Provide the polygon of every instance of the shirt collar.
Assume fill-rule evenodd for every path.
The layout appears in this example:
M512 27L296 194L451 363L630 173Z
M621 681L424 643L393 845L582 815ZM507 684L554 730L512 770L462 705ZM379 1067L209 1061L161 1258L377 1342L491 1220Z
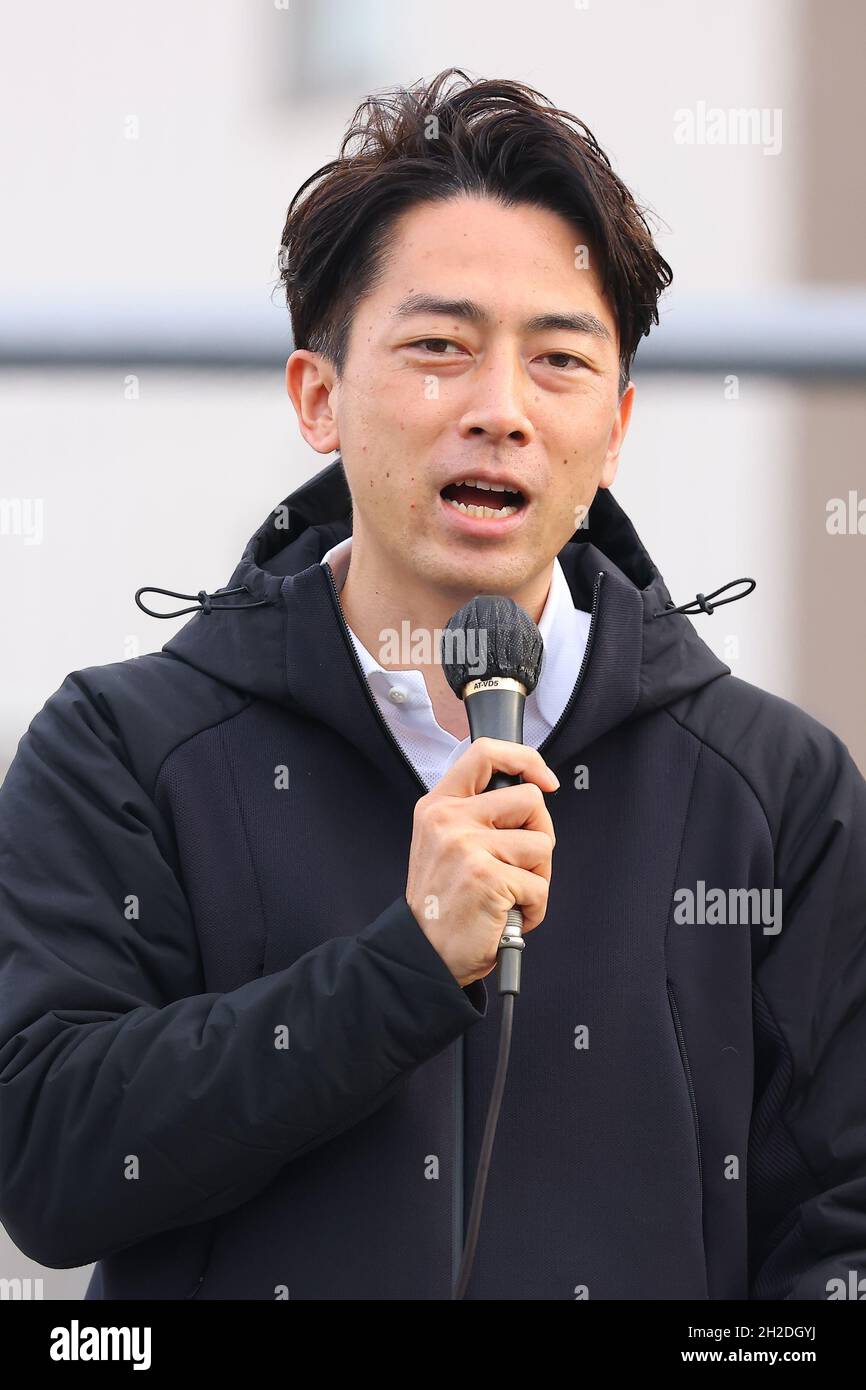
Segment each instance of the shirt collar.
M550 588L538 625L544 645L544 655L539 680L527 703L534 702L541 717L553 729L562 711L564 689L570 694L576 681L587 638L589 614L575 608L569 585L559 560L554 558ZM396 679L407 692L401 707L406 711L431 706L422 673L411 668L404 670L383 668L349 628L361 665L374 693L381 698L388 698ZM342 589L348 570L351 554L352 538L351 534L327 552L320 563L330 565L338 591Z

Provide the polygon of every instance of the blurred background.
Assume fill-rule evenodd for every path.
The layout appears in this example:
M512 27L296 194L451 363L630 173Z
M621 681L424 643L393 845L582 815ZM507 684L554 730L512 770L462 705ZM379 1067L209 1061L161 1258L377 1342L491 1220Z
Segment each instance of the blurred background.
M189 592L225 584L249 536L289 491L331 461L304 444L283 386L284 363L292 348L277 259L287 204L300 183L334 155L355 107L367 93L461 66L472 76L522 79L587 123L638 200L656 215L656 241L675 272L656 328L637 353L635 410L615 489L679 604L743 574L758 580L751 598L692 621L735 674L799 704L838 733L866 773L866 457L866 187L864 183L866 8L859 0L541 0L439 0L435 7L396 0L271 0L89 0L85 6L46 1L6 7L0 49L0 142L5 210L0 225L0 598L3 670L0 712L0 778L31 718L71 670L156 651L185 620L157 622L134 606L133 591L148 583ZM91 1270L42 1270L0 1233L0 1279L42 1279L30 1296L81 1297Z

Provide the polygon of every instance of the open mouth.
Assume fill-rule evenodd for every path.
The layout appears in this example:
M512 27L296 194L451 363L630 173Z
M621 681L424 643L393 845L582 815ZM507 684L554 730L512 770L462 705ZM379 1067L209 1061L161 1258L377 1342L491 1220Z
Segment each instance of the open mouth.
M519 491L471 480L464 480L447 485L441 491L442 498L457 510L467 515L482 518L502 519L515 514L525 506L527 498Z

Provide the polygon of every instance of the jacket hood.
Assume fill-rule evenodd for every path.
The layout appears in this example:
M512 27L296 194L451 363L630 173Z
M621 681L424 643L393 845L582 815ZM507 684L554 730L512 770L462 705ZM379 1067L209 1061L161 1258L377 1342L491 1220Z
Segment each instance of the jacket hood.
M329 568L319 563L329 548L351 534L351 497L340 457L274 507L249 541L227 585L214 593L183 595L171 590L139 589L135 601L152 616L171 617L187 611L197 614L162 648L164 652L241 691L332 724L339 732L381 757L381 729L361 681L347 679L355 658ZM578 701L546 742L545 756L568 755L621 722L661 707L731 672L696 633L685 612L713 612L714 607L743 597L755 587L753 579L734 579L713 594L675 607L664 581L629 520L609 490L598 490L586 520L558 554L576 606L596 613ZM196 600L192 608L157 614L139 601L143 592L158 592ZM714 603L716 596L736 585L750 586Z

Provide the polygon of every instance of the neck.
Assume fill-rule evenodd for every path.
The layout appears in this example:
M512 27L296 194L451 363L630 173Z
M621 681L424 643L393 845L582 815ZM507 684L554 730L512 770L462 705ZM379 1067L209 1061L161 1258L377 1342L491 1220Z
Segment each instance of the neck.
M345 619L363 645L385 669L415 669L422 673L438 724L458 738L468 737L469 729L464 703L449 688L438 655L438 635L455 612L477 594L463 587L433 588L414 572L396 571L376 558L357 535L353 537L349 569L340 596ZM543 572L509 595L538 623L547 600L554 566L552 561ZM396 634L396 643L388 644L388 633Z

